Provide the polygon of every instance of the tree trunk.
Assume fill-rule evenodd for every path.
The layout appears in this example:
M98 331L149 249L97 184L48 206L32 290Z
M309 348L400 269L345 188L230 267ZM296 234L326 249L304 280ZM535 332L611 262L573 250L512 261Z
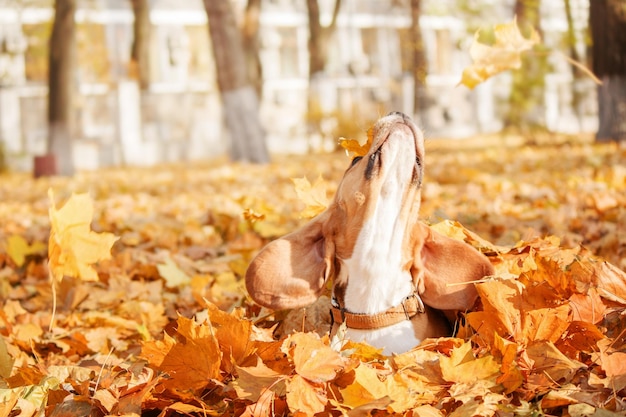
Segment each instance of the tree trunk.
M591 30L592 42L591 54L593 72L604 82L598 89L599 125L596 140L600 141L615 140L622 141L626 139L626 8L621 0L590 0L589 26Z
M226 125L229 131L231 140L231 150L230 155L233 160L257 163L269 163L269 155L265 141L265 132L259 120L259 98L248 77L245 55L241 35L237 26L230 1L203 0L208 19L210 35L213 47L214 60L216 65L217 81L222 101Z
M246 55L246 63L249 81L254 87L257 93L258 97L262 97L263 77L262 65L259 54L260 49L259 34L261 4L261 0L248 0L245 11L242 30L244 50Z
M411 0L411 17L412 23L410 29L410 36L412 48L414 87L414 112L416 120L418 120L423 127L426 120L424 113L427 107L426 90L427 62L425 54L425 49L420 26L421 6L421 0Z
M325 117L321 104L321 86L325 77L325 69L328 58L328 50L329 41L336 29L337 19L341 6L341 0L335 0L335 5L331 21L329 25L325 27L320 23L320 13L318 0L306 0L308 13L309 35L308 43L309 59L309 86L307 98L307 125L309 134L316 133L320 133L322 121ZM311 148L310 142L308 147Z
M138 79L141 90L147 90L150 85L150 39L151 33L150 12L148 0L131 0L134 15L133 34L133 41L131 51L131 77Z
M72 136L73 122L73 107L75 60L75 22L74 18L76 7L76 0L55 0L55 17L50 40L49 55L49 80L48 113L49 130L48 135L48 153L54 156L56 164L56 173L63 175L73 175L74 171L73 156L73 140Z

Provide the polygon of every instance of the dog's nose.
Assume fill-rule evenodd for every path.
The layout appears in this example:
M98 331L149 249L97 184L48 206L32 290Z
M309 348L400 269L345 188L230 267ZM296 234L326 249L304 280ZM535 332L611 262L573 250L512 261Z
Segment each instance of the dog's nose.
M403 121L407 122L411 121L411 118L405 114L399 111L393 111L389 113L388 116L399 116L401 117Z

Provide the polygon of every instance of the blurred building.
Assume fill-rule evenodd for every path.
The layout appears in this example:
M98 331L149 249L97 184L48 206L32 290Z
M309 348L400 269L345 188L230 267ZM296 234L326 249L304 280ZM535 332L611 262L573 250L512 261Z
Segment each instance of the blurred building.
M75 81L78 89L75 158L79 170L123 164L151 165L156 163L202 159L222 154L226 148L206 16L201 0L152 0L150 17L153 27L150 68L152 83L145 93L128 77L133 17L129 0L79 0L77 43L79 66ZM412 113L413 84L407 45L410 16L408 0L344 0L324 79L320 84L323 98L317 118L323 133L311 139L307 129L308 50L307 10L303 0L263 0L260 36L263 75L262 120L267 130L270 150L282 152L305 152L312 146L319 148L332 146L337 132L347 137L354 130L363 132L368 127L354 117L356 113L369 121L393 109ZM457 0L424 1L424 14L420 20L426 47L429 70L427 79L429 108L421 118L428 137L461 137L487 132L495 132L502 128L502 109L508 98L510 76L504 73L471 91L458 84L463 68L469 64L468 48L475 28L511 20L512 0L486 0L479 2L483 15L459 10ZM0 139L13 167L29 169L33 155L44 154L47 135L46 113L47 42L53 14L49 1L0 0ZM545 104L537 116L552 131L594 130L595 114L595 87L587 79L572 85L572 71L565 58L551 58L551 70L546 79ZM545 2L542 24L545 45L565 51L567 23L561 2ZM572 0L575 24L580 35L587 23L587 0ZM323 21L329 22L334 0L320 0ZM572 106L575 91L584 99ZM584 38L577 46L584 56ZM238 0L239 12L245 5L245 0Z

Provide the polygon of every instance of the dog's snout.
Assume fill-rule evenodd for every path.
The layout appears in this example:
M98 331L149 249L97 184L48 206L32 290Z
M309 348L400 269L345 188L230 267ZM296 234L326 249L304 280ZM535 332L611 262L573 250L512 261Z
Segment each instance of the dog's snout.
M402 118L402 120L406 122L411 121L411 118L402 112L398 111L393 111L389 113L388 116L398 116Z

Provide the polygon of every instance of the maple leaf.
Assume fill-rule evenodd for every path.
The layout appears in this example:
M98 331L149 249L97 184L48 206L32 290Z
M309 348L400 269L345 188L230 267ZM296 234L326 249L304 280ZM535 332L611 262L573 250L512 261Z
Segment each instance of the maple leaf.
M469 51L473 64L464 70L462 76L460 83L472 89L477 85L495 75L509 69L517 69L521 67L521 53L532 48L541 41L539 35L533 28L528 39L524 38L520 32L515 19L509 23L496 25L494 28L495 41L493 45L487 45L479 42L479 31L475 33L473 42Z
M73 194L67 202L60 209L56 208L51 188L48 193L51 205L49 212L51 227L48 250L49 258L49 266L51 270L51 278L58 283L67 275L89 281L98 281L98 275L92 265L102 260L111 259L111 247L118 238L110 233L97 233L91 230L90 226L93 215L93 202L88 194Z
M567 381L568 383L578 370L586 366L582 363L571 359L565 356L552 342L546 341L532 342L527 348L526 352L528 356L533 362L533 366L532 371L539 375L548 375L551 381L560 382Z
M239 397L249 399L256 402L264 395L265 391L270 389L278 394L284 394L285 390L285 383L280 384L277 382L285 380L285 376L281 373L277 372L266 366L262 360L258 357L256 366L244 367L236 367L238 377L231 382Z
M492 355L488 355L478 358L474 357L472 350L471 342L466 342L459 347L454 349L450 357L441 357L440 361L440 365L443 377L446 381L458 383L472 383L477 380L486 381L492 381L495 385L495 380L500 374L500 366Z
M320 174L320 176L312 185L306 177L300 178L292 178L296 192L300 200L304 202L306 206L304 210L300 213L300 218L313 218L325 210L328 206L330 201L327 196L327 186Z
M335 378L338 372L344 365L344 361L340 354L332 349L328 344L323 342L316 333L294 333L285 339L281 349L293 362L297 374L310 381L317 383L327 382Z
M366 142L362 145L359 141L352 139L340 138L339 143L340 146L345 149L347 155L352 156L352 158L360 156L365 156L369 151L371 147L373 140L373 128L369 128L367 132L367 138Z
M189 390L194 391L206 387L210 380L219 378L221 355L218 344L210 325L205 324L201 325L190 319L179 317L177 321L178 326L176 331L182 341L165 334L162 341L145 342L142 347L141 354L153 367L168 374L170 379L163 381L163 385L173 390L185 391Z

